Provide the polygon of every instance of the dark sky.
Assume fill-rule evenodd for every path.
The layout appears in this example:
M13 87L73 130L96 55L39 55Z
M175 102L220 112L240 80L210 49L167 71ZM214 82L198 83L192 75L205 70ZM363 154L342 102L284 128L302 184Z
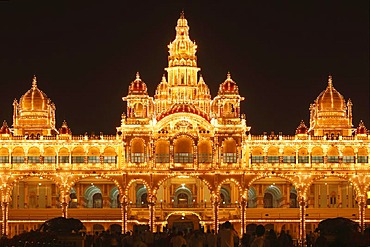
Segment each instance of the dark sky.
M239 87L240 93L246 99L242 104L242 112L246 114L252 134L274 131L292 135L302 118L308 125L310 103L326 88L328 75L332 73L334 86L346 99L351 98L353 103L354 125L358 125L361 118L369 129L369 1L353 1L256 1L232 1L225 3L202 4L189 1L151 1L157 4L147 4L143 1L118 1L114 4L103 1L85 1L84 5L77 1L65 2L51 1L45 2L31 1L22 4L17 1L0 1L0 64L1 68L0 117L12 124L12 101L19 98L31 87L32 75L37 74L38 85L56 105L57 125L59 129L63 120L67 121L74 134L82 134L86 132L113 134L119 125L122 112L126 110L121 98L127 95L129 83L135 78L135 73L139 71L152 96L167 66L168 44L175 36L175 28L179 13L183 10L190 26L190 37L198 43L198 64L205 81L209 85L213 98L217 93L219 84L225 80L228 70Z

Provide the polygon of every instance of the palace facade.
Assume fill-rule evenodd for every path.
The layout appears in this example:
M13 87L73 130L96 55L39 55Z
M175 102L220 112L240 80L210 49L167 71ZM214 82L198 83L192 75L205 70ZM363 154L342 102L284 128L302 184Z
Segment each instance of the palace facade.
M10 128L5 121L0 130L1 227L2 233L12 236L38 227L45 220L58 216L73 217L82 220L87 232L110 230L126 232L147 225L152 232L161 231L166 228L189 229L213 229L217 232L219 224L229 220L240 234L253 231L257 223L280 232L283 228L290 231L294 238L304 242L306 232L313 231L321 220L332 217L345 217L357 221L363 230L370 221L367 201L370 188L370 166L369 162L370 136L362 121L355 129L352 124L352 102L347 100L336 90L331 75L322 92L309 107L310 119L308 127L302 120L293 136L278 134L251 135L245 115L240 112L240 105L244 98L240 96L238 86L229 73L219 87L217 95L212 99L208 86L199 72L196 53L197 45L190 40L188 23L182 13L177 22L175 39L168 45L169 51L167 73L158 85L153 98L148 94L147 87L138 72L128 88L128 95L122 98L128 104L115 135L73 135L65 120L58 129L55 117L56 107L39 86L35 76L30 89L18 100L14 101L13 123Z

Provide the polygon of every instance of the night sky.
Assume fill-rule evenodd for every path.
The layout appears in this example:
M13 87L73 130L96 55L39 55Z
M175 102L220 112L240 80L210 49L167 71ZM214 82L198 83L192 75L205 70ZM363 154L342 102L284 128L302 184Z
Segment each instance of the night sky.
M39 88L56 104L57 128L61 126L63 120L67 121L73 134L96 133L114 134L120 123L121 114L127 109L122 97L127 95L129 83L135 79L135 74L138 70L152 97L167 64L168 45L175 37L175 25L182 9L190 27L190 36L198 45L198 64L205 81L209 85L212 97L216 96L219 85L225 80L228 70L239 86L240 94L246 99L242 104L242 111L247 117L247 125L252 127L251 134L274 131L292 135L302 118L309 125L309 106L326 87L328 74L333 74L333 85L346 99L350 98L353 103L353 123L356 128L361 118L369 129L369 1L275 1L221 1L205 5L188 1L151 1L157 4L148 4L143 1L127 4L135 1L119 1L112 3L101 1L84 1L84 5L76 1L65 2L51 1L22 3L11 1L0 1L0 68L1 72L0 109L0 120L5 119L11 126L13 113L12 104L14 99L19 99L31 86L32 77L36 73Z

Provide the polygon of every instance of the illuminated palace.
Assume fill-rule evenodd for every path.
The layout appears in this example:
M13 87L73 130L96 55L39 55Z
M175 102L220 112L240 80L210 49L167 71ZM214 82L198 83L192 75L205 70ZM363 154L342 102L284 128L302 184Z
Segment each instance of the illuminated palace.
M370 222L367 201L370 182L370 170L369 159L370 139L368 131L362 122L354 129L352 123L352 103L344 98L335 88L335 83L331 76L323 85L323 90L310 106L310 120L307 128L304 122L298 123L295 135L285 136L278 134L251 135L245 115L240 112L240 105L244 98L239 95L238 86L229 72L219 87L217 95L213 98L205 81L199 73L196 54L197 46L189 37L189 27L183 13L177 22L175 39L168 45L169 52L167 72L158 84L154 97L149 96L146 85L138 73L128 88L128 95L122 98L128 104L115 135L73 135L66 121L57 127L55 116L56 107L44 92L40 90L42 83L34 78L30 89L13 103L14 111L12 127L5 122L0 131L0 161L2 233L12 236L26 230L36 229L46 219L61 216L81 219L87 232L110 230L126 232L147 225L151 231L155 232L173 228L182 229L213 229L217 232L219 224L229 220L240 234L253 231L256 224L262 224L279 232L283 229L290 231L294 238L303 241L306 232L313 231L321 220L331 217L346 217L358 222L363 229Z

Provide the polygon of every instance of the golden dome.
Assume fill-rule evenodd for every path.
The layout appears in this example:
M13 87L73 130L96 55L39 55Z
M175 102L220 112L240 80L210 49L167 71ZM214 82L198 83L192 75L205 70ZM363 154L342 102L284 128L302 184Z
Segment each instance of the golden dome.
M22 110L31 111L45 111L49 108L47 108L48 104L50 104L50 101L46 94L39 89L38 90L36 76L33 77L32 85L31 89L26 92L20 99L19 103L20 107Z
M147 88L146 84L142 81L140 77L139 72L137 72L136 75L136 79L132 82L131 83L129 87L129 94L134 94L147 95Z
M218 94L239 94L238 87L236 84L236 82L231 79L231 75L230 72L228 72L227 77L227 79L220 85Z
M332 78L333 77L329 76L327 88L318 96L316 100L318 108L318 110L323 111L342 111L346 109L346 106L344 98L337 90L333 87Z

